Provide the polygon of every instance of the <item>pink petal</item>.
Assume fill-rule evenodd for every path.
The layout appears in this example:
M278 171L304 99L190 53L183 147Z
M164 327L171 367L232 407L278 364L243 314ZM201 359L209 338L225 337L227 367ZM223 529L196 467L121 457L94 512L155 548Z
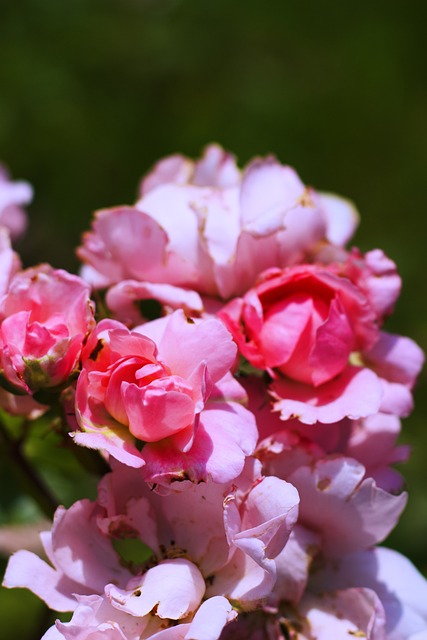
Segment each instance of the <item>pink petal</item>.
M380 319L392 314L396 302L400 294L402 284L401 279L397 272L397 268L394 262L387 257L382 250L376 249L366 253L364 258L367 269L370 274L366 276L363 284L371 305Z
M97 212L93 225L93 231L86 233L84 237L84 244L78 250L78 254L81 259L103 275L111 285L122 280L132 278L148 280L152 279L156 280L155 274L163 269L168 238L163 228L147 214L135 208L129 207L120 207L113 209L108 209ZM144 240L144 250L141 251L141 240Z
M305 187L293 169L281 165L271 156L270 158L254 160L246 169L243 178L241 190L241 213L242 227L256 235L266 235L285 227L284 221L287 211L295 207L305 192Z
M392 383L382 378L380 380L383 392L380 407L380 411L383 413L393 414L402 417L408 416L412 411L414 404L412 393L408 387L399 383Z
M156 607L155 615L163 619L167 618L177 620L184 618L197 609L205 592L205 583L202 575L196 566L188 560L180 558L163 561L147 571L140 577L135 577L126 589L119 589L111 584L107 586L105 592L114 607L135 616L141 617L147 615Z
M323 590L325 584L334 589L344 589L350 587L366 587L375 591L378 595L384 608L386 615L387 640L403 640L427 629L427 581L407 558L395 551L390 549L380 547L372 550L346 555L339 562L324 567L315 575L313 587Z
M352 236L359 222L359 213L351 201L338 196L325 192L318 194L323 213L326 219L326 237L333 245L344 246Z
M251 490L245 504L245 510L242 522L242 530L234 536L233 541L236 546L245 550L255 559L259 558L260 547L258 542L262 542L262 556L266 554L273 558L278 555L286 543L298 517L299 494L293 485L272 476L263 479Z
M347 640L351 636L362 637L368 640L386 640L385 627L385 616L383 608L375 592L368 589L348 589L332 593L325 593L320 596L316 596L309 594L305 595L299 606L299 613L307 619L310 634L318 640Z
M61 639L70 640L112 640L140 640L146 626L146 621L142 619L137 619L114 609L104 596L81 596L77 598L79 603L70 622L64 623L56 620L56 627L61 633Z
M330 380L341 373L345 367L354 344L354 334L348 318L338 296L331 301L329 308L329 315L327 319L318 329L316 335L316 343L310 358L309 362L313 369L312 382L317 386L322 384Z
M125 280L111 287L107 293L106 298L107 306L118 319L126 324L133 325L144 321L134 302L150 299L157 300L161 305L173 310L181 307L187 315L200 315L203 310L203 304L199 294L194 291L189 290L167 284L158 284L146 282L139 282L135 280Z
M133 439L130 435L128 430L123 427L113 430L107 427L85 427L85 432L74 432L70 434L74 441L79 445L93 449L99 449L109 454L117 460L131 467L138 468L144 466L144 460L139 451L133 443Z
M237 349L229 332L219 320L213 318L190 323L182 311L175 311L167 320L167 327L158 346L160 359L167 363L172 372L180 375L187 379L202 360L206 362L209 373L214 382L220 380L230 369L234 362ZM140 331L143 331L146 325L142 326Z
M139 387L135 384L122 383L123 399L129 421L129 431L140 440L148 442L157 442L172 435L193 424L195 416L194 411L194 401L185 388L182 392L174 383L173 376L155 381L145 387Z
M424 356L423 352L414 341L409 338L384 332L380 332L380 337L372 349L363 353L363 358L376 372L381 377L389 381L403 384L412 387L424 363Z
M233 610L232 606L227 599L221 596L215 596L202 603L195 615L185 636L185 640L218 640L225 625L237 617L237 612Z
M272 396L276 399L273 410L280 411L282 420L297 418L303 423L312 424L319 422L327 424L337 422L345 417L356 419L374 414L379 410L382 392L380 383L376 375L370 370L348 366L344 372L337 378L318 387L300 384L284 378L276 380L271 387Z
M136 204L136 208L147 215L153 225L157 226L166 232L168 241L168 251L178 257L178 262L175 269L168 268L163 277L154 275L155 271L162 273L162 260L152 263L152 270L150 275L145 276L142 270L134 274L135 279L158 281L165 281L171 284L182 284L186 281L189 285L197 279L199 270L203 272L210 262L207 255L204 258L206 265L201 261L203 250L201 246L197 208L205 210L210 191L191 186L183 185L165 184L158 188L150 191ZM140 251L143 235L139 234L138 241ZM208 269L202 276L208 278ZM178 219L180 224L175 224ZM170 215L173 210L173 216Z
M78 606L73 593L82 593L82 590L89 594L86 588L65 576L60 572L50 566L33 553L21 550L11 556L6 571L3 582L3 586L9 588L27 588L40 598L52 609L56 611L72 611Z
M97 526L94 512L97 506L87 500L82 500L77 502L67 510L61 507L56 511L52 534L52 547L56 564L68 578L99 594L103 592L105 584L113 580L122 585L129 577L129 572L123 568L109 538L101 534Z
M227 593L230 598L246 602L256 601L266 596L271 590L275 581L276 567L272 558L281 551L298 516L298 494L293 486L272 476L264 479L251 490L246 501L243 519L241 520L235 495L228 495L224 503L224 520L229 543L236 548L236 552L232 555L229 563L216 576L210 593Z
M167 486L169 483L189 479L193 482L210 481L221 483L229 482L238 476L243 468L245 457L253 452L257 438L256 426L252 414L236 403L215 403L202 412L192 447L185 454L173 445L173 441L161 443L147 443L141 453L145 462L143 474L146 481Z
M363 479L366 471L363 466L351 458L333 457L319 460L314 465L300 467L287 478L297 488L301 498L299 523L321 533L325 553L332 555L339 555L360 549L367 548L383 540L395 526L407 500L405 492L398 496L391 495L376 486L372 478Z
M202 158L195 163L193 183L202 186L214 186L220 188L225 188L238 185L240 182L240 172L236 165L235 159L233 155L224 151L220 145L216 144L209 144L204 150Z
M170 183L179 184L186 184L192 176L194 169L194 163L183 156L179 154L174 154L163 159L156 163L153 168L144 178L141 182L139 192L141 197L159 186Z
M312 560L320 547L320 538L318 534L297 524L291 532L289 539L281 552L275 559L277 576L272 595L273 602L287 601L297 605L306 589L309 573Z
M274 305L271 314L267 312L258 338L264 355L267 367L278 367L287 363L296 350L298 355L300 348L299 341L306 331L311 332L311 320L313 313L313 301L311 297L302 295L300 296L292 296L290 301L285 299L282 303Z

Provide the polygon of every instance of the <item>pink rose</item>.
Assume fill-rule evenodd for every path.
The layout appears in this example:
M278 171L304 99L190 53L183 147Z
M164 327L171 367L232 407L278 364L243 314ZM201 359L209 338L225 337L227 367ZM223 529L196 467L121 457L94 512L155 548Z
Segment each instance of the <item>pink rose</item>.
M78 380L76 392L76 415L82 432L76 432L73 437L77 443L94 448L104 449L115 458L132 467L142 467L145 478L153 483L166 484L173 480L206 480L210 478L218 482L228 481L240 474L245 456L253 452L257 437L254 416L240 404L246 397L244 391L228 372L235 359L236 349L229 333L217 319L195 322L186 318L181 310L170 316L144 325L136 332L130 332L124 325L112 320L101 321L89 340L83 352L83 369Z
M9 231L13 240L25 231L27 223L26 215L21 206L31 202L33 194L31 186L27 183L23 181L11 181L7 172L4 167L0 166L0 225L6 227Z
M218 314L232 333L242 355L257 368L267 370L273 378L271 392L277 401L276 408L284 419L295 417L305 423L333 423L345 417L356 419L375 414L378 410L399 415L408 415L412 402L410 390L423 361L422 352L411 340L381 332L380 328L385 316L390 312L398 293L400 282L392 262L387 260L381 252L370 252L364 259L354 251L344 263L334 263L329 265L305 264L281 270L273 269L264 272L256 285L241 298L233 299Z
M348 279L337 274L335 268L316 265L302 265L282 270L272 270L265 272L255 287L247 292L244 297L233 300L220 311L219 315L233 335L242 354L256 367L268 370L277 381L274 391L281 398L293 398L310 406L309 415L305 416L294 410L287 417L298 417L304 422L335 422L346 415L355 418L374 413L378 410L381 394L380 386L373 372L349 364L352 354L371 347L378 338L378 328L375 315L363 293ZM280 384L285 384L289 387L282 396ZM325 408L332 402L336 403L329 412Z
M324 593L325 588L330 589L366 588L375 591L381 602L385 612L386 628L386 640L425 640L427 625L427 581L407 558L392 549L380 547L375 548L346 555L338 561L326 563L312 576L312 590L320 594Z
M245 292L264 269L294 264L308 256L320 242L345 242L354 230L357 217L351 204L335 196L324 196L305 186L291 167L282 165L273 157L253 160L242 172L237 168L234 158L216 145L209 145L200 161L194 162L181 156L172 156L159 162L141 183L141 198L134 207L120 207L97 212L91 231L85 234L83 243L78 252L85 265L83 274L95 287L112 287L107 302L120 319L133 321L132 302L153 297L167 307L176 308L178 297L188 309L200 312L200 301L194 298L194 292L225 300ZM193 290L191 300L188 290Z
M340 277L328 269L314 265L301 265L281 271L273 270L264 273L257 285L242 298L232 301L219 314L233 334L243 355L255 366L264 369L277 371L296 381L317 387L333 379L347 367L351 353L371 346L376 341L378 333L374 315L365 297L348 279Z
M56 512L52 530L40 534L48 563L30 551L20 550L12 556L6 571L2 586L28 588L56 611L74 611L71 622L63 624L57 621L45 637L69 640L104 638L119 640L178 639L193 638L217 640L224 626L236 617L237 611L258 608L271 591L275 580L275 559L287 542L298 515L298 493L292 485L276 478L262 478L257 464L249 465L233 485L209 484L190 485L186 491L160 496L149 489L137 470L119 465L101 480L97 502L80 500L66 510L61 506ZM120 550L127 541L146 551L145 560L121 556Z
M31 393L44 388L51 388L66 383L71 375L78 370L81 350L86 337L94 325L93 304L90 300L90 288L83 280L62 270L55 270L47 264L19 272L13 279L6 294L0 301L0 348L2 375L8 388L18 393Z

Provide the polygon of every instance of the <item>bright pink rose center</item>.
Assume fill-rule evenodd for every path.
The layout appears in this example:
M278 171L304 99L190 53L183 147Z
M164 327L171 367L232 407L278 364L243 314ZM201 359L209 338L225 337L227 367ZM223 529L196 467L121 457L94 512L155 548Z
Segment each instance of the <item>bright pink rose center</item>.
M346 367L354 342L354 334L346 314L337 296L329 300L304 292L297 292L274 304L266 312L261 332L261 340L264 356L269 367L278 369L287 376L302 383L318 385L327 382L340 373Z
M48 327L44 326L38 322L34 322L26 326L25 339L22 352L24 356L38 359L47 355L50 349L60 341L69 337L69 332L67 327L65 324L61 324Z
M184 379L179 376L171 374L167 367L159 362L152 362L142 357L132 357L123 359L113 365L106 378L105 405L109 413L119 422L127 426L132 434L139 439L148 442L154 442L170 436L193 424L195 416L195 411L192 387Z

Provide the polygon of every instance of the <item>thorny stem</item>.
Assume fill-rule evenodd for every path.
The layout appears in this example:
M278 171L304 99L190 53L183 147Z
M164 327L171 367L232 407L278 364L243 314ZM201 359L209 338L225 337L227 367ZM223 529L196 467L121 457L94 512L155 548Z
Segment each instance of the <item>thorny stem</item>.
M8 459L11 463L11 468L25 492L33 498L43 513L51 520L55 511L59 504L43 480L27 459L22 449L22 440L15 440L9 434L3 423L0 420L0 444L5 451Z

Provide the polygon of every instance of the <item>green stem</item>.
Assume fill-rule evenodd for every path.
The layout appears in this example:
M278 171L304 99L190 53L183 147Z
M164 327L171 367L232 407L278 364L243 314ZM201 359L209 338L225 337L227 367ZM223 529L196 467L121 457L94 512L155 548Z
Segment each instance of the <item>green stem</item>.
M55 511L59 504L43 480L27 459L22 449L22 441L13 439L9 434L6 428L0 421L0 443L2 447L6 452L8 461L13 472L16 476L24 491L33 498L43 513L50 519L52 519Z
M89 473L98 477L102 477L112 470L108 464L97 451L74 444L74 442L70 440L70 444L66 446L72 453L81 466Z
M61 415L56 416L52 422L54 429L61 435L63 444L68 451L70 451L80 465L90 474L100 477L111 471L111 468L98 451L81 446L75 444L73 439L69 436L69 428L63 410L61 406Z

